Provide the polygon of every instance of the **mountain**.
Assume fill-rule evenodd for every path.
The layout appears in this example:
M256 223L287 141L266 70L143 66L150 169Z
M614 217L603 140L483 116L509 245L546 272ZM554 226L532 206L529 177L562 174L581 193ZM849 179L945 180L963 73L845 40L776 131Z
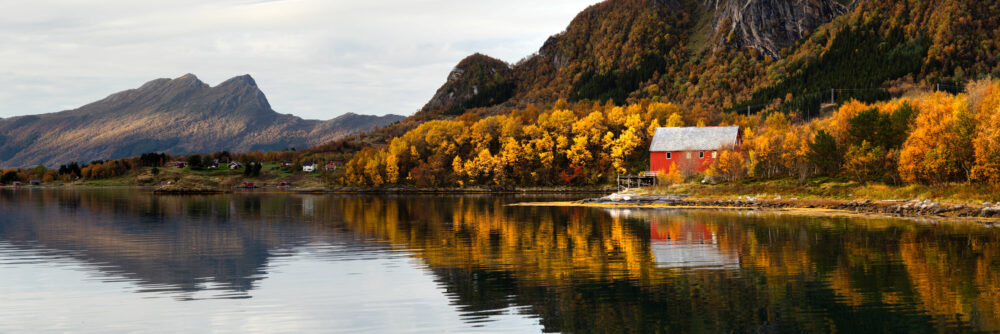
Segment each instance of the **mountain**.
M190 73L179 78L153 80L136 89L120 92L76 109L54 113L0 119L0 167L23 167L41 164L51 166L70 162L128 157L147 152L165 152L173 154L204 153L225 150L233 151L280 150L296 147L302 148L400 121L405 117L396 115L376 116L346 114L327 121L305 120L295 116L280 114L272 110L264 94L249 75L236 76L212 88Z
M408 128L425 120L455 117L467 111L482 114L504 113L531 104L552 105L557 99L607 101L621 104L647 99L673 102L686 108L688 120L716 121L723 112L767 109L814 114L834 89L837 103L853 98L868 101L888 98L896 86L959 86L967 80L987 75L1000 76L1000 3L994 1L954 0L609 0L587 7L571 21L566 30L549 38L535 53L511 65L478 53L460 62L428 104L410 120L397 127ZM399 133L394 129L386 129L387 133Z
M555 105L558 100L608 102L618 105L643 101L671 102L681 107L685 123L717 124L733 113L781 111L806 118L819 115L829 101L840 103L853 99L869 102L895 97L914 87L957 90L970 80L987 76L1000 77L1000 1L957 0L607 0L586 8L571 21L564 32L551 36L537 52L511 64L478 53L461 61L423 109L400 123L374 131L356 140L341 140L314 146L313 151L351 151L361 147L382 145L425 122L437 119L484 116Z

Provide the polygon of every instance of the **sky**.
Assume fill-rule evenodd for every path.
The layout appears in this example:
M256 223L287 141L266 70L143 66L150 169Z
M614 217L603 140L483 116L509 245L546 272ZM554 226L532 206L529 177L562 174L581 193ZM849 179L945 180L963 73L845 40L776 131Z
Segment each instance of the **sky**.
M276 112L312 119L330 119L345 113L412 115L428 101L457 62L476 51L513 63L535 52L548 37L563 31L575 15L598 0L224 0L220 1L190 0L147 1L123 0L91 1L69 0L5 0L0 3L0 118L69 110L158 78L175 78L191 72L211 86L238 75L251 74Z

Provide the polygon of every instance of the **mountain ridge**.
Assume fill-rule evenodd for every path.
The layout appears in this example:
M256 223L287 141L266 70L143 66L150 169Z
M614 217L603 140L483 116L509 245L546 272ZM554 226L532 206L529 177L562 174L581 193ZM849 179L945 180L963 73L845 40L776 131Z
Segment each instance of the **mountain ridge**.
M622 105L648 101L670 102L681 107L684 123L717 124L735 113L782 112L805 118L818 116L834 90L833 102L842 103L855 99L865 102L882 101L916 87L959 87L970 80L989 75L1000 78L1000 2L982 3L971 0L623 0L606 0L583 9L563 30L549 37L536 52L515 63L493 62L489 56L477 54L462 60L454 69L461 69L471 57L511 73L510 80L489 80L453 70L423 109L403 122L372 132L347 146L343 140L314 146L314 152L353 150L358 147L382 145L427 121L463 117L478 117L545 108L561 100L607 102ZM508 99L480 99L491 103L469 103L478 99L475 89L484 84L503 82L514 87Z
M372 116L347 113L329 120L308 120L274 111L251 75L235 76L215 86L208 85L190 73L174 79L159 78L149 81L137 88L118 92L75 109L45 114L0 119L0 167L26 167L40 164L50 166L71 162L121 158L148 152L165 152L173 154L203 153L217 151L281 150L295 147L302 148L393 123L405 118L397 115Z

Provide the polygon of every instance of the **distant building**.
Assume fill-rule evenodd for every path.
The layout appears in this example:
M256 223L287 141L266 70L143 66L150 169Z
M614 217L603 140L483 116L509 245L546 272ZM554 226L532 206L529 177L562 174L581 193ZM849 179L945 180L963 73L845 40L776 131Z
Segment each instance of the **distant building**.
M335 170L343 166L345 162L344 159L332 159L326 164L324 168L329 171Z
M293 166L293 162L289 161L284 161L286 162L282 162L280 166L283 167L289 167Z
M175 161L173 164L175 168L185 168L187 165L188 164L184 161Z
M233 161L229 163L228 168L232 170L235 170L243 168L243 167L242 163L235 161Z
M652 140L650 148L650 171L661 173L670 173L672 166L679 168L682 173L699 173L707 169L718 157L719 151L725 149L737 149L742 143L741 133L738 126L731 126L727 127L666 127L657 129Z
M316 165L312 162L304 162L302 166L302 170L305 172L312 172L316 170Z
M287 181L282 181L277 185L280 187L287 187L291 186L291 183Z
M18 187L22 186L22 183L19 181L14 181L12 184L13 186Z

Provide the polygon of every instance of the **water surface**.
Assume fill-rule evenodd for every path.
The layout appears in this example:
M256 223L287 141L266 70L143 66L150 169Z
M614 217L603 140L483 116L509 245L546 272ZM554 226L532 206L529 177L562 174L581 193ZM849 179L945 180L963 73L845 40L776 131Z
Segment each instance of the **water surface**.
M936 224L902 220L787 216L739 211L607 210L591 208L510 207L505 204L539 198L476 196L333 196L247 193L213 196L157 196L137 190L17 190L0 190L0 332L158 332L197 331L238 332L618 332L937 332L1000 331L1000 230L975 224Z

